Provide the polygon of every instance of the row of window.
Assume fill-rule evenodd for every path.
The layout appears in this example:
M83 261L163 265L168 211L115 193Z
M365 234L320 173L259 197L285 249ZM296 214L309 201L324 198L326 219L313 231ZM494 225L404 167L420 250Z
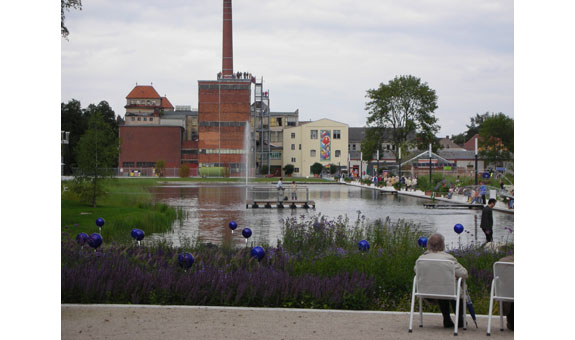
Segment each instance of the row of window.
M349 145L348 146L348 150L355 151L356 151L356 148L357 144L351 144ZM386 144L386 148L384 149L389 150L395 150L395 146L390 144ZM351 145L351 149L350 147Z
M137 121L141 121L142 119L143 118L143 121L148 121L149 118L149 121L153 121L153 117L141 117L137 117ZM135 121L136 119L136 117L131 117L131 121Z
M243 149L200 149L200 154L243 154L245 153Z
M312 149L311 151L310 149L310 157L316 157L316 150ZM341 150L335 150L335 157L340 157L341 155ZM295 144L291 144L291 150L295 150ZM299 144L299 150L301 150L301 144Z
M341 130L333 130L332 138L335 139L341 139ZM310 139L318 139L318 130L310 130ZM292 139L295 138L295 133L292 133L291 136Z
M155 167L156 163L154 162L123 162L123 167L129 168L134 167Z

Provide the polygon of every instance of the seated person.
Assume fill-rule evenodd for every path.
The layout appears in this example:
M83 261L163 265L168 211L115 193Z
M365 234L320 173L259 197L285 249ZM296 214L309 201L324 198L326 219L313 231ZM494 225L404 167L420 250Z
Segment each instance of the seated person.
M427 244L428 250L417 259L451 260L455 265L455 275L454 280L460 278L465 279L469 276L467 270L460 264L454 256L445 252L445 241L443 235L435 232L428 240ZM443 316L443 322L444 328L451 328L455 326L452 320L451 321L449 303L450 301L455 313L456 301L452 300L430 299L428 301L438 304ZM460 312L458 322L458 327L463 327L463 313ZM460 300L460 311L463 303Z

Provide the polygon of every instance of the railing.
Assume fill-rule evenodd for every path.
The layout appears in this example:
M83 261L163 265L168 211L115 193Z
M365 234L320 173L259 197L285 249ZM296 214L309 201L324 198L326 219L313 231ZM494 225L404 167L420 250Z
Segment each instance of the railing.
M282 188L284 189L278 189L274 186L258 187L250 187L248 190L248 200L254 201L267 202L278 201L276 202L286 201L284 202L305 201L309 201L309 188L306 186L297 186L293 190L289 185Z

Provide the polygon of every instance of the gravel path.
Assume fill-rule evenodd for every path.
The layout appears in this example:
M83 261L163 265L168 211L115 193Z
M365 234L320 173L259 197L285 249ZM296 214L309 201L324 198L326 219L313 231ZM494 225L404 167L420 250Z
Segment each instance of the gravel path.
M414 315L414 333L408 333L409 313L286 309L211 307L181 306L104 305L61 305L61 324L62 340L103 339L117 340L124 339L150 340L213 339L247 339L251 340L276 339L294 340L311 339L399 339L419 340L454 339L452 330L442 328L441 314L424 313L424 328L418 328L418 316ZM467 330L460 330L457 339L486 339L487 317L478 315L478 329L467 316L470 324ZM492 332L491 339L513 339L514 333L507 330L503 332L498 330L499 319L495 317L492 321Z

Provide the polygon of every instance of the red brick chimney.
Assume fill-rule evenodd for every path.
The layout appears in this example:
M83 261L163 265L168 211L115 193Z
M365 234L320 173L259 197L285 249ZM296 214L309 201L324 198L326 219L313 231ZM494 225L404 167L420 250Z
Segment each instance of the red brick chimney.
M223 48L222 71L222 78L232 78L233 70L233 50L232 27L232 0L223 0Z

